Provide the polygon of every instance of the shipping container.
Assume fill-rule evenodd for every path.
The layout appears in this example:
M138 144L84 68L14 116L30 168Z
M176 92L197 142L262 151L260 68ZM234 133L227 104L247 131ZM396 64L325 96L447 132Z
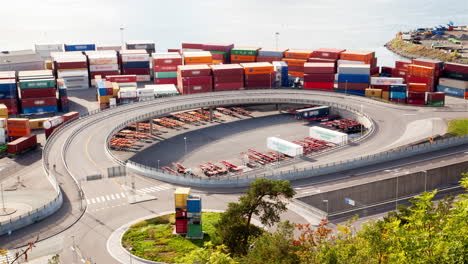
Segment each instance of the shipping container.
M272 64L270 63L265 62L261 62L259 63L243 63L240 65L244 68L244 72L246 75L257 74L270 74L274 73L274 68Z
M341 83L346 83L344 82L353 83L369 83L369 80L370 76L365 74L344 74L340 73L338 76L338 82Z
M307 90L307 89L312 90L328 90L332 91L334 88L334 82L312 82L304 81L304 83L303 88Z
M334 82L335 77L334 74L321 73L317 73L315 74L304 74L304 82L329 82L333 84Z
M468 89L468 81L457 80L453 79L444 78L440 78L439 81L439 85L447 87L455 88L460 89Z
M299 145L293 143L276 137L268 137L267 140L267 148L276 152L278 152L290 157L294 157L301 156L304 154L303 147Z
M302 50L290 49L283 53L285 58L300 59L306 60L312 57L313 51L311 50Z
M317 106L319 107L314 107L297 110L295 116L298 120L311 118L316 117L321 117L325 116L330 115L330 107L328 106Z
M382 96L382 90L380 89L372 89L368 88L370 89L366 89L365 92L366 97L370 97L381 98Z
M49 113L53 113L58 112L58 109L57 104L55 105L44 106L30 107L22 107L22 113L27 115L28 114L38 114ZM57 103L56 101L55 103Z
M345 51L340 54L340 59L342 60L361 61L365 62L366 64L370 64L375 55L375 53L374 52L356 51Z
M463 98L465 97L465 94L468 90L464 89L460 89L456 88L448 87L440 85L437 86L437 91L439 92L443 92L447 95Z
M404 82L404 78L400 78L382 77L371 77L370 80L371 85L388 85L399 84L403 84Z
M7 144L7 151L8 155L12 155L13 156L18 155L37 146L37 136L34 134L29 134L24 136L23 136Z
M96 50L96 45L94 44L64 44L64 50L67 51L81 51Z
M305 74L324 73L329 73L334 74L335 72L335 65L332 63L310 63L310 62L304 64L304 72Z
M316 126L314 126L309 129L309 136L316 139L321 140L335 144L340 145L344 145L348 143L348 136L347 134L332 130Z
M236 47L232 49L231 50L231 55L249 56L257 56L258 54L259 48L253 47Z
M182 77L204 76L209 76L213 73L212 72L211 68L207 65L182 65L184 66L179 66L178 70L178 74Z
M56 88L39 88L37 89L21 89L20 91L20 95L22 99L28 99L42 97L56 97Z
M189 188L176 188L175 192L174 193L175 208L186 208L187 206L187 199L191 192L191 189Z
M313 51L312 56L314 58L332 59L337 60L340 58L340 54L346 50L342 49L338 49L324 48L320 48L322 49L317 49Z
M338 73L341 74L350 74L355 75L353 74L360 75L370 75L370 66L366 64L343 64L338 66Z

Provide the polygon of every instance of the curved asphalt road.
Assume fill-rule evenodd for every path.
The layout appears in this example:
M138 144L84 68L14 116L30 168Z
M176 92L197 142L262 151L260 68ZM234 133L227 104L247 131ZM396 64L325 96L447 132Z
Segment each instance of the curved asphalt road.
M59 133L50 148L48 159L42 162L50 165L55 164L57 172L63 175L70 175L81 183L88 205L87 211L78 223L64 233L40 243L40 248L49 254L52 248L61 248L61 254L66 263L81 263L81 258L89 257L97 263L118 263L106 252L106 240L116 228L136 218L163 211L172 210L172 186L154 180L137 177L135 181L136 189L153 190L156 201L129 205L125 199L124 182L131 181L130 177L118 179L106 179L90 182L85 182L86 176L98 174L107 175L106 169L117 165L106 155L105 146L106 138L115 126L135 117L171 106L185 105L197 102L222 101L228 99L239 99L267 98L272 100L299 99L307 99L347 105L357 109L362 105L364 111L376 122L376 133L358 146L327 155L327 161L336 160L379 152L389 147L403 135L407 125L415 120L437 117L462 116L467 114L463 110L455 110L455 112L447 112L448 108L440 110L393 105L365 98L326 92L295 90L254 90L191 95L159 99L154 101L131 104L108 110L74 122ZM224 209L227 203L237 199L238 194L219 194L209 193L204 196L204 203L211 209ZM303 218L293 212L288 212L287 217L294 222L306 222ZM68 139L71 143L62 158L62 152Z

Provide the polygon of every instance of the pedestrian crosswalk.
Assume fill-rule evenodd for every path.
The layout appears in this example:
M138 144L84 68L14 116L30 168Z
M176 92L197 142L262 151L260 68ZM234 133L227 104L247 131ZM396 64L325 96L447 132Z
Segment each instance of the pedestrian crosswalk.
M0 264L6 263L10 263L15 259L15 255L10 251L7 251L6 254L3 254L3 251L1 255L0 253Z
M123 192L119 192L121 193L116 193L103 195L98 197L90 198L86 200L88 205L96 204L115 200L123 199L127 198L127 195ZM171 188L171 186L169 185L162 185L158 186L154 186L136 190L137 193L142 194L146 194L167 190Z

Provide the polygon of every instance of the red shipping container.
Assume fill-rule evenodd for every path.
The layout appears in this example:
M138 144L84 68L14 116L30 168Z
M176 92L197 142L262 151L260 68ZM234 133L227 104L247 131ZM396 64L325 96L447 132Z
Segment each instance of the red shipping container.
M336 67L337 60L335 59L331 59L317 58L311 57L313 58L309 58L308 61L309 62L326 63L334 63Z
M395 61L395 68L406 69L407 69L408 65L412 64L410 63L412 62L402 61Z
M304 89L309 89L314 90L312 89L323 90L321 89L329 90L333 90L334 88L334 82L309 82L305 81L304 84Z
M245 87L248 88L258 87L261 88L272 88L274 85L274 83L267 80L268 81L246 81L245 83Z
M154 65L161 65L159 66L166 65L181 65L183 64L183 60L181 56L180 59L177 55L172 58L154 58ZM177 56L177 59L176 57Z
M68 97L63 97L59 99L59 104L62 106L68 106L69 102Z
M444 68L444 70L452 72L454 72L468 74L468 65L464 64L452 63L445 63Z
M184 77L181 79L184 86L189 85L208 85L212 83L212 76L199 76L195 77Z
M39 89L32 89L20 90L21 98L23 99L30 98L49 97L55 97L56 95L56 88L43 88Z
M183 65L185 66L180 66L178 69L178 76L185 77L207 76L211 76L212 72L211 68L207 65Z
M288 67L288 71L291 72L300 72L304 73L304 66L299 66L289 65Z
M49 106L53 106L57 105L57 101L56 97L43 97L41 98L26 98L21 100L21 103L22 107L30 107Z
M433 102L431 101L445 101L445 93L443 92L430 92L428 93L427 94L427 101Z
M118 75L121 73L118 71L105 71L103 72L90 72L90 77L91 79L95 79L98 75L102 77L102 78L106 78L108 76Z
M392 75L393 72L395 68L391 67L383 66L381 68L381 73L383 73L387 74Z
M335 77L336 76L332 73L333 74L321 73L323 74L318 73L316 74L304 74L304 81L307 82L313 82L326 83L330 83L328 82L334 83Z
M369 83L351 83L347 82L349 83L338 83L338 89L343 90L364 90L368 88L369 88Z
M182 49L197 49L202 50L204 45L203 44L189 43L182 43Z
M64 120L64 122L67 122L72 121L79 118L79 113L77 112L71 112L67 113L62 116Z
M272 74L249 74L245 75L245 81L269 81L273 82L275 80L276 74L274 73L270 73Z
M424 105L426 104L425 100L411 99L408 98L407 100L407 104L416 105Z
M137 78L136 75L115 75L111 76L107 76L106 79L107 80L112 82L123 83L130 83L137 82Z
M314 50L312 54L312 57L315 58L332 59L337 60L340 58L340 54L346 50L342 49L334 49L326 48L322 48L320 49Z
M150 75L150 69L148 68L128 68L126 69L122 69L122 74L127 75Z
M86 61L82 61L84 62L55 62L55 69L87 69L88 67L88 65Z
M220 53L211 53L212 57L212 59L216 61L220 61L224 62L225 61L225 57L224 54Z
M202 93L208 92L212 92L213 88L212 84L196 85L189 85L183 86L179 84L178 87L179 92L185 95L189 94Z
M244 82L238 82L236 83L215 83L214 85L214 89L215 91L224 90L239 90L244 88Z
M176 52L180 54L181 52L181 50L179 49L169 49L166 51L171 52Z
M234 48L234 44L223 44L211 43L207 43L209 44L204 44L202 45L202 49L206 51L213 51L226 52L230 52L230 50Z
M309 62L304 64L304 73L307 74L316 74L325 73L334 74L335 72L335 65L332 63L313 63Z
M412 60L412 64L428 67L438 70L442 68L443 66L443 62L438 60L434 60L426 59L418 58L420 59L414 59Z
M244 75L244 68L241 66L237 64L226 64L222 65L210 65L211 70L212 68L213 76L217 77L218 76L225 76L240 75Z
M371 59L370 66L372 68L377 67L377 58L375 57Z
M392 77L395 77L406 78L407 74L407 70L402 68L394 68L394 69L392 73Z
M213 79L215 83L232 83L243 82L244 80L244 76L242 75L233 75L231 76L215 76Z
M180 234L184 234L187 233L188 227L188 220L186 219L176 219L175 228L176 226L176 233Z
M378 67L373 67L370 69L370 73L371 77L373 75L378 75L380 71L380 68Z
M28 148L35 146L37 143L37 138L36 134L29 134L29 135L19 138L7 144L7 150L8 154L18 154Z
M401 104L406 104L406 99L401 99L389 98L389 101Z
M154 65L154 71L157 72L172 72L177 71L179 65Z
M172 84L177 85L177 78L165 78L159 79L155 78L154 80L154 84Z
M54 131L60 126L55 126L57 127L52 127L48 129L44 129L45 133L45 135L46 139L50 137L50 136L53 132Z
M106 88L106 94L109 95L113 95L113 88Z
M425 100L426 96L426 93L424 92L408 92L408 94L407 98L410 99L414 99Z
M428 91L428 85L424 83L408 83L407 86L407 90L411 92L424 92Z

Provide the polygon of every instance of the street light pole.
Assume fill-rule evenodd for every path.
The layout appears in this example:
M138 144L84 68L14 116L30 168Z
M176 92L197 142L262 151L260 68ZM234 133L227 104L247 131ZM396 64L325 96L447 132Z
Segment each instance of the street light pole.
M326 200L322 200L323 203L326 203L326 207L327 219L328 221L329 207L329 201L327 198Z
M160 167L160 160L157 160L158 164L158 171Z
M279 37L280 33L279 32L275 32L275 39L276 49L280 48L279 47L278 45L279 41Z
M399 176L397 176L396 179L396 186L395 201L395 210L397 210L398 202L398 180Z
M185 157L187 154L187 137L184 137L185 152Z
M121 40L121 46L122 50L125 50L124 37L124 31L125 29L123 25L120 26Z
M423 172L425 176L424 179L424 192L427 192L427 172L425 169Z

